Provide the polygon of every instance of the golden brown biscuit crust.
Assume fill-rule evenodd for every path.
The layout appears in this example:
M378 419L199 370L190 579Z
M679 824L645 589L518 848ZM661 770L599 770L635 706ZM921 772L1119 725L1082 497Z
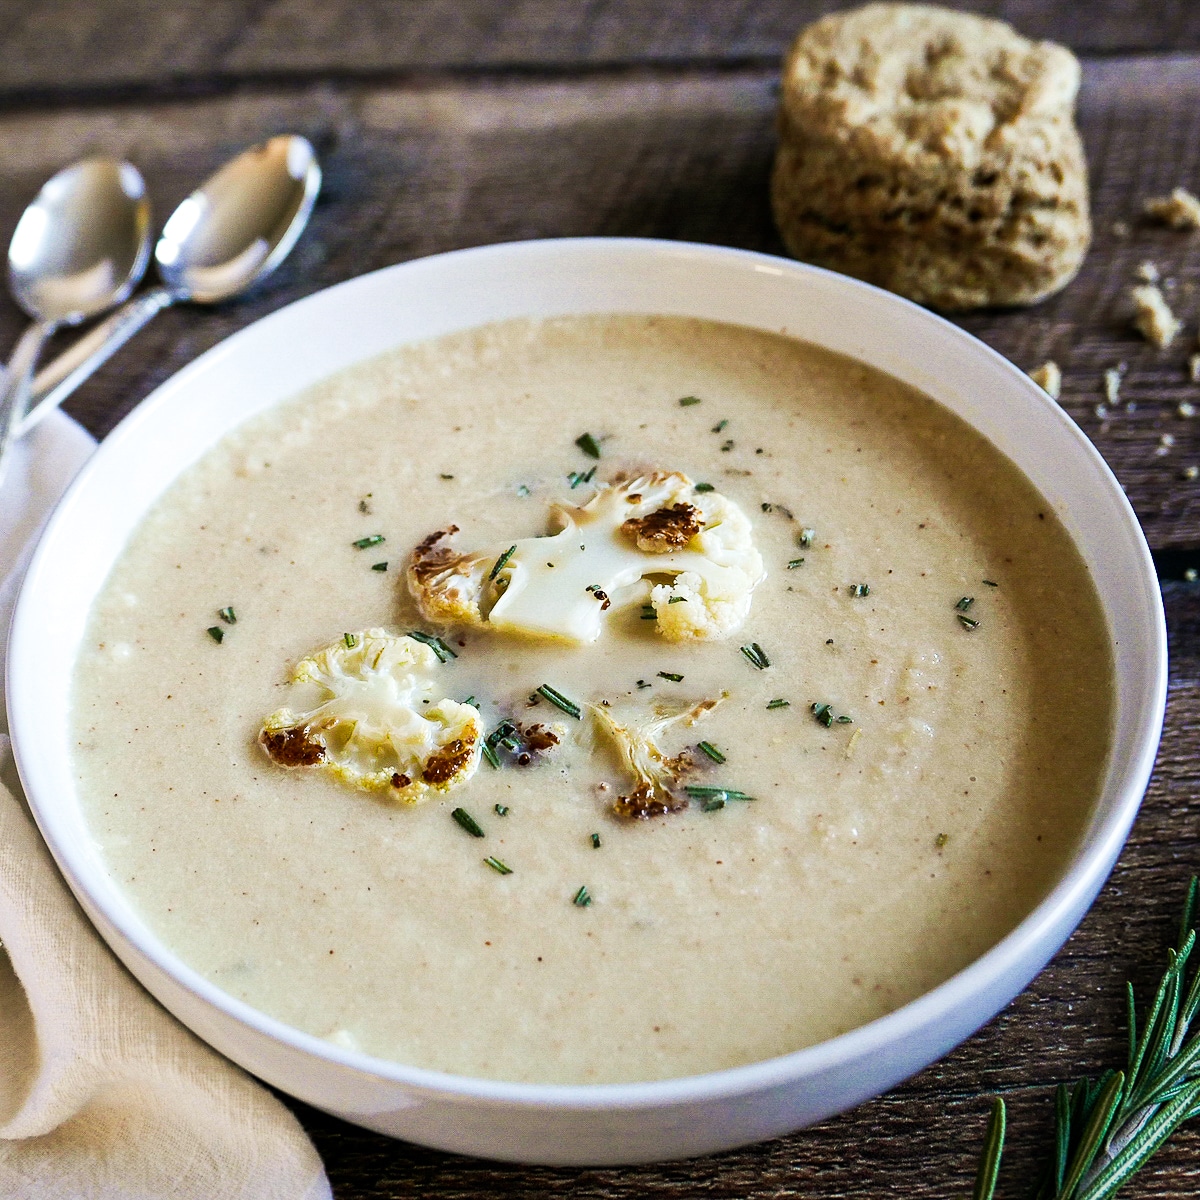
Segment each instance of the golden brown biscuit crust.
M823 18L799 35L784 64L779 146L772 183L772 203L787 249L797 257L838 269L942 309L1033 303L1062 287L1078 271L1090 239L1085 159L1072 114L1081 72L1073 55L1057 44L1029 41L1001 23L926 5L881 3Z

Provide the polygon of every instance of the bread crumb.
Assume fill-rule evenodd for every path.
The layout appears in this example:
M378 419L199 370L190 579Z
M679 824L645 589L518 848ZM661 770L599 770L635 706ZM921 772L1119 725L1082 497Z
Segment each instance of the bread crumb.
M1181 323L1175 316L1166 302L1160 289L1156 285L1148 284L1132 288L1131 294L1136 310L1134 324L1146 339L1159 348L1167 348L1181 328Z
M1173 435L1169 434L1162 434L1159 439L1159 444L1155 451L1156 456L1167 456L1175 443L1175 439Z
M1199 574L1195 568L1187 568L1184 572L1184 580L1188 582L1196 582Z
M1200 353L1194 353L1190 356L1188 364L1190 381L1200 383Z
M1030 378L1050 396L1056 400L1060 398L1062 376L1058 366L1053 360L1049 360L1039 367L1030 372Z
M1189 402L1183 401L1178 404L1177 409L1177 414L1182 418L1189 419L1195 416L1196 412L1195 406Z
M1113 223L1111 230L1114 237L1121 238L1127 238L1131 232L1129 224L1124 221L1118 220Z
M1184 480L1192 481L1200 477L1200 466L1193 465L1189 465L1182 470L1181 475Z
M1180 187L1175 187L1169 196L1148 199L1143 206L1147 216L1160 221L1177 230L1187 230L1200 228L1200 199Z
M1111 404L1118 403L1123 374L1122 370L1118 367L1109 367L1104 373L1104 387L1106 399Z
M1153 262L1146 260L1139 264L1135 272L1138 278L1147 283L1157 283L1161 277L1157 267Z

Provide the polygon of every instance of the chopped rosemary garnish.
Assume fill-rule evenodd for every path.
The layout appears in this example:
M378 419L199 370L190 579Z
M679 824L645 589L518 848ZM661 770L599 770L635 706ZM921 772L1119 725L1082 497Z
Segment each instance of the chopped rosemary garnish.
M223 622L228 625L233 625L237 623L237 619L235 611L232 606L229 606L218 610L218 615Z
M1116 1194L1186 1120L1200 1114L1200 1032L1188 1036L1200 1008L1200 972L1187 979L1187 966L1198 936L1195 927L1197 880L1193 877L1188 888L1176 947L1167 951L1167 965L1139 1036L1133 987L1126 984L1129 1035L1126 1068L1057 1087L1052 1150L1036 1194L1042 1200L1106 1200ZM977 1200L990 1200L994 1191L1003 1153L1006 1117L1005 1101L996 1097L989 1120L974 1193Z
M732 801L753 802L755 798L739 790L725 787L713 786L688 785L683 789L689 798L701 800L716 799Z
M485 864L489 866L498 873L502 875L508 875L513 873L512 869L500 860L492 856L488 856L483 860Z
M365 497L360 499L358 503L358 510L364 514L369 514L371 510L367 502L373 494L369 493Z
M687 602L687 598L683 596L673 596L668 599L668 605L685 602Z
M576 439L575 443L583 453L596 459L601 458L601 453L599 444L594 436L590 432L586 432Z
M785 708L790 706L790 701L783 698L774 698L766 706L767 710L775 710Z
M679 401L679 405L683 407L693 406L701 403L701 398L691 395L683 397Z
M870 595L870 585L863 583L850 585L849 590L851 595L856 598L862 598Z
M351 544L359 550L375 546L384 542L386 538L381 534L373 534L356 540Z
M347 649L354 649L358 644L358 635L347 632L343 634L343 641Z
M940 849L945 847L949 840L949 835L944 832L941 832L936 835L934 842L936 848Z
M969 631L972 631L979 627L980 622L971 618L960 612L956 614L960 624Z
M386 572L388 568L388 563L386 560L372 564L371 569L378 572Z
M456 477L452 474L444 473L440 473L439 477L443 480L452 480Z
M817 533L813 528L806 527L801 529L797 535L797 543L802 547L806 548L812 545Z
M455 822L463 829L474 837L482 838L486 836L483 830L469 813L464 809L460 807L453 809L451 815Z
M715 490L715 486L710 483L704 482L694 484L694 490L699 493L707 493Z
M524 484L519 484L516 489L516 494L521 497L528 497L531 493L530 488Z
M430 647L438 658L443 664L451 658L458 658L457 653L452 649L440 638L418 630L412 630L408 632L409 637Z
M585 472L569 472L567 477L572 490L582 483L589 483L594 476L598 467L594 466Z
M755 668L762 670L770 666L770 661L760 645L756 642L740 647L740 651Z
M962 596L957 602L954 607L958 610L964 612L968 610L974 602L974 597L966 596Z
M499 816L504 816L508 815L510 811L509 807L499 803L494 805L494 812Z
M723 809L726 805L726 801L722 796L705 800L701 806L703 812L711 812Z
M219 644L223 641L224 631L220 626L212 626L207 629L207 632L212 639L218 644Z
M731 451L734 447L735 443L733 439L728 439L721 445L720 450L723 452Z
M514 543L499 557L493 566L488 577L489 582L494 580L515 552L517 547Z
M845 724L853 723L853 719L847 715L843 714L835 717L836 723Z
M638 689L644 689L652 687L651 683L643 679L636 680Z
M601 848L601 839L599 833L594 832L590 836L591 845L595 849Z
M498 745L510 752L514 752L522 748L517 727L512 721L504 720L485 739L485 746L494 748Z
M483 756L493 768L500 768L500 761L493 746L485 740L481 748Z
M980 581L986 585L994 588L998 588L999 584L997 582L987 579Z
M787 564L787 569L791 570L799 567L803 565L805 561L805 558L801 557L791 560L789 560Z
M712 433L720 433L726 428L729 423L728 419L721 419L712 429Z
M471 706L476 706L476 698L474 695L470 695L462 702L464 705Z
M697 746L705 755L713 761L719 764L724 764L727 760L726 756L708 741L700 741Z
M675 682L681 682L684 678L683 674L662 671L658 671L657 676Z
M656 612L653 604L645 603L641 607L641 620L657 620Z
M832 706L829 704L812 703L810 710L817 721L828 728L833 724L833 717Z
M575 894L572 901L575 906L584 907L591 905L592 898L585 884L581 886Z
M543 684L536 689L538 694L553 704L566 714L576 719L581 719L581 707L549 685Z

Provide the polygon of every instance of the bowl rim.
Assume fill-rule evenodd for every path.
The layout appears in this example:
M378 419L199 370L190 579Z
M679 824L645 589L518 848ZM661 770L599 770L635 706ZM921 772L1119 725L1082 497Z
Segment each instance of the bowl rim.
M87 865L75 851L60 812L70 806L39 800L39 768L34 750L37 730L31 714L18 702L38 629L36 590L56 533L76 496L119 454L123 438L197 376L268 329L288 322L307 306L328 303L330 297L394 275L403 287L405 273L454 264L511 260L515 270L548 253L554 258L582 251L654 257L680 254L802 278L808 275L906 310L913 319L933 325L971 354L985 356L1061 426L1062 435L1085 457L1117 506L1135 551L1137 580L1153 657L1149 692L1142 703L1121 799L1095 823L1062 877L1029 914L1002 939L947 980L891 1012L823 1042L768 1059L706 1073L630 1083L564 1084L491 1080L416 1067L345 1048L277 1020L226 993L190 967L153 934L131 906L117 913L96 902L97 910L134 949L189 992L233 1020L277 1042L361 1074L420 1091L542 1109L638 1109L735 1097L798 1082L855 1062L941 1022L1011 974L1039 944L1061 945L1060 928L1074 929L1071 913L1085 911L1110 871L1136 815L1155 761L1166 703L1167 648L1165 617L1154 563L1133 509L1104 458L1071 417L1011 362L965 330L900 296L822 268L754 251L658 239L592 237L530 240L473 247L394 264L321 289L236 331L164 381L111 431L68 489L44 527L22 585L11 623L6 678L13 749L34 818L62 873L81 900L94 901L86 884ZM396 345L420 338L398 338Z

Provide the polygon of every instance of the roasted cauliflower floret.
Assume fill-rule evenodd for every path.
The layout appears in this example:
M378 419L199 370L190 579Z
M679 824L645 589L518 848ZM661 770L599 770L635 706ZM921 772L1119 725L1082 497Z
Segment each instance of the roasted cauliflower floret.
M344 784L366 790L386 790L400 801L415 803L431 791L444 792L468 780L479 766L483 726L477 708L437 696L434 676L440 661L432 648L416 639L373 629L350 635L298 661L290 680L302 708L284 707L264 719L259 741L267 755L280 766L324 769Z
M670 641L721 637L735 630L748 615L752 592L764 577L763 561L753 542L751 522L736 504L715 491L699 491L684 474L663 472L607 484L583 506L552 505L551 518L558 533L493 546L475 553L460 553L447 543L457 525L430 535L414 550L408 569L408 586L425 616L431 621L469 624L501 631L584 644L597 640L607 615L650 598L659 632Z
M723 693L720 698L703 700L682 710L664 711L659 707L651 718L621 724L606 706L589 705L601 729L611 738L625 766L635 779L635 786L629 793L618 797L612 805L616 815L628 818L644 819L682 810L688 806L688 799L676 791L681 780L697 766L688 749L672 757L665 756L656 741L675 724L692 725L726 698Z

